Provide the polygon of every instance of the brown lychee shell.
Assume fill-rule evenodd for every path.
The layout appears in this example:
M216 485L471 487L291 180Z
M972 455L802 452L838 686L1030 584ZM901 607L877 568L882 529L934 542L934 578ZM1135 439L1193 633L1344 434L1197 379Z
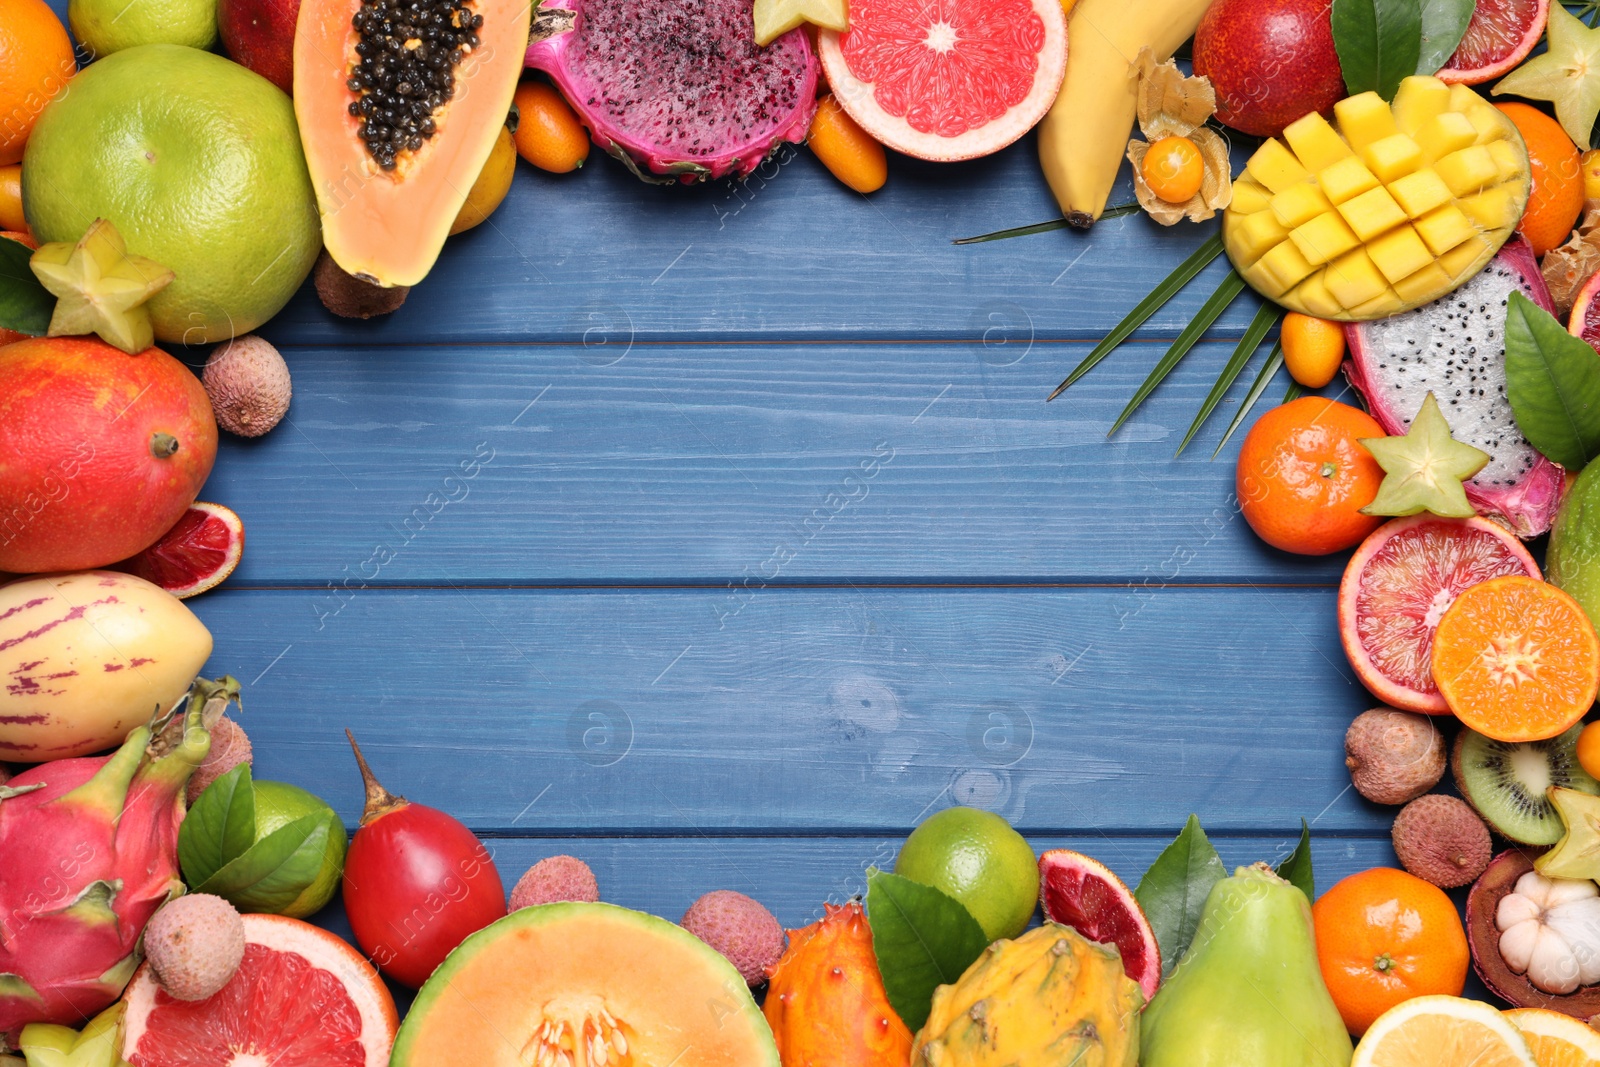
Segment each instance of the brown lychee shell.
M192 774L186 788L187 803L192 806L207 787L224 774L240 764L253 762L253 747L245 731L230 717L221 717L213 724L210 731L212 742L207 756Z
M394 312L403 304L409 292L409 286L383 287L345 272L325 250L320 254L313 271L313 281L321 302L333 314L347 318L366 319Z
M1467 898L1466 929L1475 972L1492 993L1516 1007L1549 1009L1585 1021L1600 1012L1600 985L1583 987L1568 995L1555 995L1540 990L1525 976L1512 971L1499 951L1500 934L1496 922L1496 914L1500 900L1510 893L1522 875L1533 869L1533 860L1542 850L1534 848L1513 848L1496 856L1473 886Z
M1443 736L1429 717L1386 707L1377 707L1364 712L1353 720L1345 738L1346 763L1354 786L1363 797L1376 803L1392 805L1404 804L1428 792L1443 778L1447 764L1447 747Z
M1394 821L1392 836L1395 851L1407 871L1441 888L1455 888L1469 884L1483 872L1492 857L1492 845L1487 825L1463 800L1443 794L1433 794L1418 798L1405 806Z
M292 394L292 383L287 366L277 349L260 337L247 334L218 347L207 362L202 375L202 382L211 401L218 425L228 432L245 437L259 437L276 426L288 411Z

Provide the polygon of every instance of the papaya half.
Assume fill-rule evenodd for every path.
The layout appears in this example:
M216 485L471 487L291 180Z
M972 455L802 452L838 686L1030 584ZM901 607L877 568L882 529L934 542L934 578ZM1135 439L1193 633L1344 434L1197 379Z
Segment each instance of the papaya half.
M325 248L338 267L359 279L384 287L415 285L430 271L468 194L489 157L505 121L523 64L533 6L525 0L319 0L301 4L294 45L294 101L301 137L322 220Z

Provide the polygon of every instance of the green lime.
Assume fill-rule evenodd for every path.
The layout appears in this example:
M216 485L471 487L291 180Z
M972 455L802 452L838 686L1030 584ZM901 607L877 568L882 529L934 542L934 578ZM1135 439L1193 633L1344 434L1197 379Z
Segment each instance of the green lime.
M277 313L307 277L321 247L320 222L290 98L267 80L220 56L178 45L154 44L122 50L85 68L42 112L25 149L23 186L24 213L37 240L75 243L98 217L113 222L130 251L171 269L177 277L147 303L158 342L195 344L247 333Z
M964 904L991 941L1015 937L1025 930L1038 902L1039 878L1036 856L1026 840L998 815L967 807L951 807L928 818L912 832L899 853L893 873L939 889Z
M310 792L291 784L273 781L255 781L253 785L257 842L285 825L306 816L327 813L333 817L333 830L329 835L322 866L317 877L281 914L296 918L305 918L324 908L339 890L348 842L344 827L330 806Z
M170 44L209 49L218 39L217 3L206 0L69 0L68 19L75 39L98 58L127 48L148 44Z

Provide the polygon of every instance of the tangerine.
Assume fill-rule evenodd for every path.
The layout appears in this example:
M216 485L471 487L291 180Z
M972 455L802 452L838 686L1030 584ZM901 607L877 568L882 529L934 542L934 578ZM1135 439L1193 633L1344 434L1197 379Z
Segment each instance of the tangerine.
M1154 194L1164 202L1179 204L1185 203L1199 192L1204 178L1204 163L1198 147L1187 137L1167 136L1158 139L1150 145L1141 167L1141 176Z
M1344 358L1346 343L1343 327L1338 323L1290 311L1283 320L1280 336L1285 365L1295 381L1310 389L1319 389L1332 381Z
M590 138L574 111L557 89L542 81L527 81L518 86L513 101L520 114L514 138L518 154L536 167L554 173L567 173L579 168L586 162L590 147Z
M1470 954L1464 928L1454 904L1443 890L1407 872L1392 868L1375 868L1346 877L1324 893L1311 908L1319 962L1324 981L1349 1031L1359 1037L1380 1015L1404 1001L1427 995L1459 995L1463 990Z
M21 167L19 163L0 167L0 230L15 232L29 232L23 212L21 194Z
M1580 732L1576 747L1576 756L1581 767L1594 778L1600 770L1600 723L1590 723Z
M58 17L43 0L0 0L0 117L0 166L20 163L26 143L41 110L77 71L71 40Z
M1530 243L1536 256L1541 256L1565 242L1576 224L1584 205L1585 181L1578 149L1559 122L1531 105L1520 103L1501 103L1494 105L1508 116L1521 134L1529 155L1531 175L1531 194L1518 228Z
M1360 513L1373 500L1383 479L1383 471L1358 440L1385 435L1375 419L1355 407L1319 397L1303 397L1267 412L1252 426L1241 448L1236 475L1236 491L1242 514L1257 535L1278 549L1306 555L1326 555L1357 545L1383 520Z
M874 192L885 184L887 176L887 162L884 148L860 127L839 105L832 94L821 97L808 136L808 143L818 158L837 179L854 191L864 194Z
M1497 741L1518 742L1548 739L1566 731L1586 714L1600 692L1600 638L1578 602L1553 585L1531 577L1507 574L1466 588L1441 617L1433 639L1432 668L1434 681L1453 713L1472 729Z

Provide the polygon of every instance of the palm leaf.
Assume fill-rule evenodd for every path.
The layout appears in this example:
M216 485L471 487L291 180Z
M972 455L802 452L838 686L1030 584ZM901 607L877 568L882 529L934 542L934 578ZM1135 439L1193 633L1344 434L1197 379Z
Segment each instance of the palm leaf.
M952 244L961 245L976 244L1069 228L1065 218L997 231L981 235L953 240ZM1138 203L1129 203L1107 208L1100 217L1101 221L1131 214L1140 210Z
M1274 344L1266 362L1258 373L1256 377L1213 455L1214 460L1234 433L1242 424L1259 398L1265 391L1271 380L1283 365L1284 360L1281 342Z
M1113 435L1184 357L1205 332L1245 288L1245 282L1237 272L1230 269L1218 287L1202 306L1137 390L1109 430L1107 436Z
M1272 326L1277 322L1282 313L1280 308L1269 302L1263 302L1203 403L1175 455L1181 454L1209 417L1246 366Z
M1291 380L1281 403L1288 403L1296 399L1305 391L1299 382Z

